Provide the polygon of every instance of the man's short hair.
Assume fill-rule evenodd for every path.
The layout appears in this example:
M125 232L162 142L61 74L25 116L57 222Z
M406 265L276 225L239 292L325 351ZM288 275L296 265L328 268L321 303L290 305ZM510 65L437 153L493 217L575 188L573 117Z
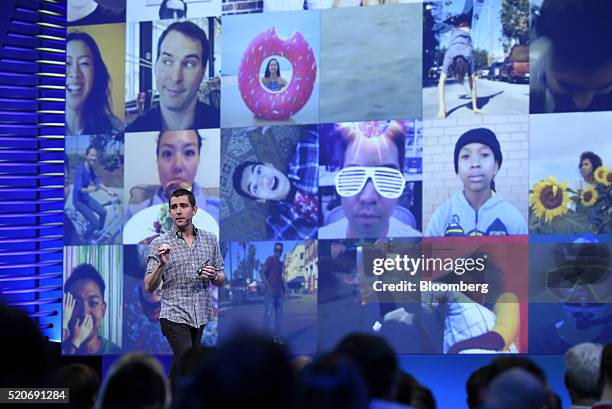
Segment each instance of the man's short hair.
M536 31L538 36L544 36L550 40L552 47L554 61L580 69L593 70L612 60L612 48L609 43L612 36L612 9L608 0L545 0L542 5L536 23Z
M172 31L177 31L186 36L192 39L197 40L201 43L202 53L201 57L203 69L206 65L209 54L209 43L205 32L196 24L190 21L179 21L173 23L167 27L158 39L157 52L157 61L160 58L161 46L168 33Z
M185 132L183 131L170 131L166 130L168 131L163 131L159 133L156 143L156 157L159 158L159 152L161 139L164 133L169 132ZM195 132L196 136L198 149L198 153L201 154L202 138L197 129L193 129L195 130L188 130Z
M196 200L194 194L189 190L181 188L174 190L169 197L168 202L169 208L171 205L171 201L172 197L176 197L187 196L190 203L192 207L196 207Z
M236 193L243 197L252 200L257 199L249 193L243 190L241 185L243 174L247 167L252 166L263 165L263 162L257 161L247 161L241 163L235 167L232 177L233 186Z
M105 291L105 283L102 277L98 271L93 265L86 263L76 266L66 281L64 285L64 291L68 292L73 284L77 281L86 279L94 281L98 286L100 290L102 297L104 297Z
M274 245L274 249L277 249L275 248L280 247L281 251L282 250L284 246L283 247L283 243L279 242L276 242Z
M576 397L583 398L598 399L601 391L598 383L601 355L603 349L602 345L587 342L576 345L567 350L564 356L565 370L565 380L567 388L572 390Z

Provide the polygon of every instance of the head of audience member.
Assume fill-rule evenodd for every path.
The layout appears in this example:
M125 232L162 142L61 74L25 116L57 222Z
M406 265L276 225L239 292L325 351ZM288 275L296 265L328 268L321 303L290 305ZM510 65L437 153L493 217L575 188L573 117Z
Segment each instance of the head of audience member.
M591 0L545 0L541 7L536 25L537 36L547 39L549 64L545 72L548 87L555 95L570 98L577 110L587 110L599 98L609 98L612 91L612 49L609 45L609 40L612 36L612 9L607 1Z
M500 145L495 134L490 129L484 128L474 128L462 134L455 144L454 153L454 168L464 186L466 193L484 194L495 190L494 178L497 174L501 166L503 159Z
M175 114L187 114L195 109L199 87L205 75L205 71L209 55L209 43L205 32L193 22L187 21L179 21L173 23L166 28L159 38L157 48L157 60L155 64L155 76L156 86L160 96L159 100L163 116L165 111Z
M163 367L159 361L146 353L132 352L124 355L112 365L102 385L96 402L95 409L143 409L154 408L165 409L169 408L171 400L170 384L165 374Z
M87 316L91 316L93 320L93 328L90 334L83 343L86 344L97 337L103 321L107 306L104 300L105 288L105 283L101 275L93 265L85 263L77 266L72 272L64 284L64 291L69 292L73 295L75 302L73 313L68 326L72 333L78 324L83 322Z
M321 357L304 368L300 373L298 377L296 390L293 396L293 409L343 409L366 409L368 405L367 387L359 371L352 362L345 358L332 354Z
M484 404L485 393L485 389L489 379L489 369L488 365L485 365L472 372L466 383L467 404L470 409L476 409L480 407Z
M165 194L168 196L175 190L179 188L192 190L197 172L200 158L202 143L202 138L197 130L182 130L180 131L165 131L160 133L157 139L156 150L157 168L161 186Z
M5 305L0 302L0 327L5 335L0 338L1 363L0 370L0 386L5 387L42 387L48 366L48 356L47 344L35 322L22 311Z
M285 347L264 336L245 333L237 336L220 345L217 350L207 356L199 369L184 379L174 401L175 407L179 409L204 407L212 409L229 408L244 408L248 407L274 409L282 409L289 407L294 385L294 373L290 365L288 353Z
M483 380L484 384L483 386L485 393L485 401L487 401L488 390L493 379L494 379L504 372L517 368L525 370L539 380L547 389L547 401L548 409L561 409L558 404L558 397L555 393L548 389L548 382L544 371L538 366L527 358L519 356L500 356L492 361L488 366L488 370L484 373L486 379Z
M340 146L344 151L339 178L344 170L353 167L377 168L393 174L393 183L398 189L392 195L378 190L382 184L375 182L376 178L366 177L365 182L359 191L340 194L338 182L336 188L341 197L341 205L348 222L347 238L369 238L386 237L388 232L391 218L400 197L404 190L403 170L405 157L405 124L399 121L393 121L384 129L372 130L368 128L368 124L353 124L338 127L339 137L342 142Z
M291 188L291 182L286 174L277 169L273 164L253 161L246 161L235 167L232 178L234 190L242 197L261 203L268 201L280 201L286 199L290 192Z
M110 75L95 40L88 34L83 32L74 31L69 33L66 38L66 117L68 125L72 124L79 129L68 129L70 134L95 134L112 133L114 116L111 106L111 82Z
M602 159L596 154L592 152L588 151L581 154L580 159L578 166L580 172L583 179L592 181L594 177L594 173L596 169L603 165Z
M384 338L362 333L354 333L343 338L336 347L334 352L338 355L346 357L354 363L361 373L368 387L368 399L393 400L396 396L399 379L399 369L395 352Z
M70 408L75 409L88 409L93 408L100 384L100 378L96 371L86 364L73 363L61 367L54 372L51 377L51 386L57 388L69 388Z
M603 349L601 355L600 366L599 385L601 386L602 390L600 401L612 401L612 343L608 343Z
M514 368L501 373L492 380L489 385L486 400L486 409L546 409L548 400L548 392L545 384L537 377L523 368Z
M415 395L415 391L419 383L415 377L410 374L400 370L397 391L395 399L396 402L409 406L412 405L412 402Z
M413 391L413 396L411 402L411 406L417 409L436 409L436 402L433 394L430 389L424 386L419 383L415 387Z
M564 356L565 369L564 382L570 396L573 405L592 406L599 398L601 393L601 389L598 383L599 378L601 355L603 347L601 345L592 343L582 343L574 346L567 350Z
M187 4L182 0L163 0L160 6L159 13L159 19L177 19L186 18L187 14Z

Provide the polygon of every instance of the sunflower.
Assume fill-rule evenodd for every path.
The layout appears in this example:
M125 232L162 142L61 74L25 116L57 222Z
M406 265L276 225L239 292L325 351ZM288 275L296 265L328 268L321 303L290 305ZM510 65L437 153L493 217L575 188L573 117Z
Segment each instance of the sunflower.
M584 206L589 206L589 207L595 204L598 198L598 194L595 188L589 188L584 190L580 193L580 197L581 201Z
M603 166L599 166L594 172L594 177L595 179L598 183L608 185L607 174L610 172Z
M612 169L608 169L606 175L604 182L605 185L608 186L612 186Z
M562 184L558 184L556 178L552 177L547 177L547 179L539 182L534 185L533 191L529 196L530 205L536 217L549 222L556 217L565 215L568 211L568 205L570 201L567 189L568 182L564 181Z

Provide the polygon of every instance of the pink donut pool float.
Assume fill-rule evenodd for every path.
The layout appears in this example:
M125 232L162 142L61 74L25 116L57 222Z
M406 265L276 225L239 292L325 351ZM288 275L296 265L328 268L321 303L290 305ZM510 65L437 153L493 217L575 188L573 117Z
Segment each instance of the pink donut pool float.
M248 108L259 118L270 120L283 120L292 116L305 106L313 91L317 68L314 52L309 44L299 32L284 41L277 37L274 26L257 35L249 44L243 56L238 74L238 83L241 96ZM260 80L260 70L265 59L272 56L283 57L290 61L292 68L292 77L287 86L279 92L273 92L266 90Z

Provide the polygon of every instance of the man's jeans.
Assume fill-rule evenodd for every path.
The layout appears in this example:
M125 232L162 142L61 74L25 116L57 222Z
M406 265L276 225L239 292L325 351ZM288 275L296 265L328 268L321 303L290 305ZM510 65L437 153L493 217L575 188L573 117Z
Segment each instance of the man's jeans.
M170 381L173 389L175 388L177 380L180 374L182 359L186 352L193 347L200 345L203 332L204 326L197 328L192 327L186 324L173 322L161 317L160 322L162 333L167 339L173 353L169 374Z
M86 202L75 201L73 204L76 210L78 211L88 220L89 224L88 230L85 233L85 237L89 237L90 234L95 230L102 230L105 224L105 220L107 213L103 206L93 198L89 197ZM95 213L99 216L97 218Z
M276 295L273 291L267 290L264 295L264 307L263 330L270 334L270 323L273 310L275 315L274 326L274 337L281 337L282 330L283 310L283 295L281 294Z

